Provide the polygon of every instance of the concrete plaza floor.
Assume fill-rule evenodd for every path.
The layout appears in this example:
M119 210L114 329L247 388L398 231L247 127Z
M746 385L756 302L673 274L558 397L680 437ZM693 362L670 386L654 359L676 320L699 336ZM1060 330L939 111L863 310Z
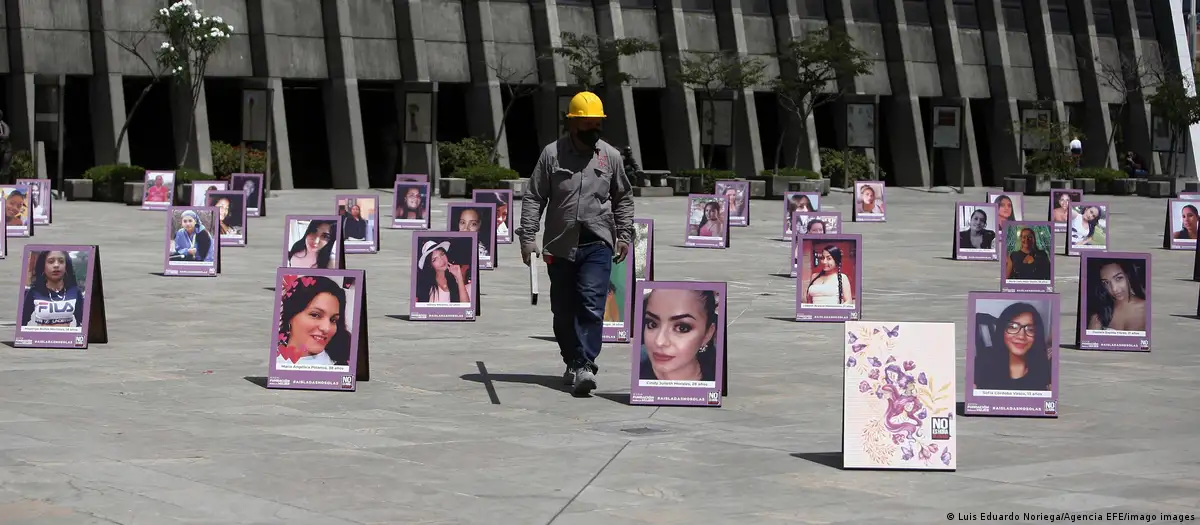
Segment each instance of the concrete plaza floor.
M273 276L281 256L284 213L331 213L335 191L277 191L266 218L250 219L250 247L225 249L223 275L217 278L162 278L163 214L114 204L56 201L55 225L38 228L37 242L100 244L111 343L80 351L0 348L0 525L101 524L672 524L929 523L945 521L948 513L1129 512L1200 515L1200 321L1195 319L1198 283L1190 281L1193 253L1160 250L1165 200L1112 196L1110 246L1119 251L1148 251L1153 255L1154 347L1150 354L1062 350L1060 419L963 418L958 424L959 470L953 473L840 471L842 351L839 325L793 323L794 281L776 275L788 271L788 244L779 241L782 201L754 201L752 227L735 229L734 249L682 249L684 198L638 199L636 216L655 219L657 278L729 281L729 396L722 408L627 407L629 345L605 345L597 397L577 400L560 389L562 365L550 336L548 300L529 306L526 274L516 245L501 246L501 268L481 275L485 312L475 323L407 323L411 233L384 229L381 254L348 256L348 265L368 272L372 378L353 393L266 390L258 383L267 370ZM890 188L887 224L847 224L865 237L864 318L876 321L956 321L960 350L964 345L966 292L998 289L997 264L949 261L954 200L980 200L984 190L969 188L966 197ZM1056 259L1064 327L1075 326L1078 259ZM8 260L0 261L0 289L16 292L23 240L10 240ZM13 330L17 298L0 303L3 330ZM1027 199L1030 218L1044 218L1046 198ZM847 212L849 196L835 193L825 203ZM391 193L380 192L384 219L389 219ZM444 200L433 217L436 230L445 224Z

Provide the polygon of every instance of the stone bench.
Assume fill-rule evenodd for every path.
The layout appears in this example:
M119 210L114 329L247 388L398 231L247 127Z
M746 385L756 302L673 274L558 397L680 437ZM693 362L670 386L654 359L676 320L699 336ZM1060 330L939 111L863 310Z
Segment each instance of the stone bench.
M672 176L667 178L667 187L671 189L675 195L688 195L691 191L691 180L687 177L676 177Z
M1168 198L1172 196L1172 192L1171 183L1166 181L1148 180L1144 184L1139 184L1139 195L1154 198Z
M140 206L143 202L144 190L144 183L140 182L125 182L123 186L123 202L132 206L136 205Z
M787 184L788 191L793 192L821 192L823 186L820 179L804 179L800 180L789 180Z
M645 187L668 187L667 179L670 175L670 172L666 170L642 170L642 174L644 178L642 186Z
M758 179L747 180L749 187L749 198L754 199L762 199L767 197L767 181Z
M1138 189L1138 179L1122 178L1111 180L1108 184L1107 193L1118 196L1133 195L1137 193Z
M644 186L642 187L637 187L633 188L633 195L636 197L672 197L675 193L673 189L669 187L658 187Z
M1184 181L1184 187L1183 192L1200 192L1200 181Z
M1026 190L1026 179L1022 177L1023 178L1006 177L1004 180L1004 191L1010 193L1018 193L1025 194Z
M1096 193L1096 183L1095 179L1089 178L1079 178L1070 180L1071 188L1083 191L1085 196Z
M64 179L65 191L65 199L69 201L86 200L91 200L93 197L93 182L89 179Z
M503 189L511 190L513 199L518 200L523 198L523 194L529 180L525 178L519 178L517 179L513 179L501 181Z
M442 177L438 181L439 196L443 198L460 198L468 196L467 191L466 179L449 177Z

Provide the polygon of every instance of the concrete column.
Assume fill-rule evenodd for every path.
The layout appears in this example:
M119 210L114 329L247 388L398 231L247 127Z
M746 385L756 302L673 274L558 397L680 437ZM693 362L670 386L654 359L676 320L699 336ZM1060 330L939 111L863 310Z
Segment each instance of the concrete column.
M564 61L554 54L554 48L561 45L560 30L556 0L532 0L530 5L539 83L539 90L534 98L536 126L539 144L548 144L558 139L561 135L558 87L567 85L564 79L558 78L559 67L565 68ZM635 154L640 156L640 146Z
M1183 16L1182 2L1178 0L1169 0L1152 4L1158 41L1165 56L1171 57L1163 65L1181 73L1184 79L1193 79L1193 62L1194 50L1188 46L1189 32ZM1186 146L1183 162L1176 162L1175 176L1195 180L1197 176L1200 163L1200 124L1193 124L1185 134ZM1157 172L1165 173L1171 168L1166 163L1168 159L1164 155L1162 159L1163 164ZM1188 90L1192 96L1196 95L1196 88L1193 84Z
M1047 0L1023 0L1023 8L1026 20L1026 27L1029 39L1031 56L1034 66L1033 70L1039 98L1043 100L1049 100L1054 119L1058 122L1066 122L1065 106L1062 101L1060 85L1056 73L1058 59L1051 29Z
M401 68L401 74L405 84L397 96L396 107L398 112L397 121L400 126L404 124L402 116L406 117L407 93L416 85L428 84L430 80L428 57L424 27L423 4L418 0L393 0L395 15L397 49ZM403 172L428 174L432 187L436 188L439 175L435 144L403 142ZM436 119L434 119L433 134L436 139ZM436 114L436 93L433 98L434 110Z
M176 161L183 166L206 173L212 173L212 162L206 99L203 85L199 90L194 106L191 97L190 86L184 86L167 78L166 82L170 82L170 100L175 142ZM190 120L188 114L195 114Z
M780 158L781 166L795 166L820 172L819 148L815 123L811 114L802 122L781 106L777 110L782 119L779 131L784 137ZM796 30L800 22L795 3L788 0L772 0L773 23L777 50L785 50L792 40L801 39L805 36ZM764 165L775 165L775 145L771 144L771 150L762 152ZM793 65L781 63L779 74L786 77L793 77L798 73ZM800 159L794 159L797 143L800 147Z
M275 35L268 35L264 23L263 0L246 0L248 31L250 41L252 70L258 85L242 87L256 87L269 89L272 97L271 121L272 161L275 167L272 181L277 180L279 189L287 190L295 188L291 164L290 145L282 80L279 71L279 65L272 60L272 49L278 50L278 41Z
M700 129L694 92L682 85L679 79L682 68L682 52L688 49L686 29L680 0L657 0L657 18L661 37L660 47L666 80L666 94L661 109L661 119L667 151L668 168L672 171L694 169L699 166L699 157L701 150Z
M1098 38L1095 30L1093 8L1093 0L1076 0L1070 7L1071 26L1076 52L1080 62L1079 76L1084 103L1084 110L1082 131L1086 137L1082 160L1085 166L1117 167L1118 158L1114 147L1108 147L1108 139L1113 129L1108 104L1102 99L1101 71ZM1120 66L1121 57L1117 57L1114 65Z
M735 147L733 168L739 177L754 177L764 169L763 154L754 91L751 87L738 92L734 110L733 134ZM749 57L740 2L729 0L715 0L719 46L722 51L744 58Z
M977 7L980 23L988 74L988 79L992 108L992 131L988 138L990 145L990 158L999 181L990 181L991 185L1002 182L1002 178L1023 173L1022 154L1018 137L1009 131L1012 125L1019 121L1019 111L1016 99L1012 95L1013 91L1010 66L1011 62L1005 22L1000 2L978 2Z
M4 0L6 23L6 33L9 70L7 91L8 95L5 108L4 119L10 127L10 141L13 151L24 150L31 151L34 143L34 118L35 108L34 101L35 89L32 71L26 71L25 57L28 53L25 44L26 36L30 36L35 29L26 27L24 20L23 6L32 4L18 0Z
M1125 115L1121 123L1122 138L1127 151L1134 151L1153 164L1152 168L1157 168L1158 156L1153 154L1151 138L1151 109L1142 90L1138 89L1130 92L1125 105ZM1114 26L1119 50L1122 55L1139 62L1153 62L1143 54L1134 6L1131 0L1111 0Z
M322 88L324 103L333 187L350 189L370 187L366 159L359 100L351 16L347 0L328 0L322 2L322 10L328 77Z
M938 63L943 97L960 99L964 97L962 87L965 83L961 47L960 36L952 0L929 0L928 4ZM981 174L973 118L969 102L963 105L960 125L964 128L959 150L943 149L938 151L936 157L948 175L947 182L956 186L958 178L952 174L958 173L965 168L964 185L975 186L982 186Z
M503 119L503 102L501 89L495 73L489 65L495 64L497 59L493 28L493 22L490 0L477 0L462 3L463 19L467 40L471 79L471 91L468 97L468 129L473 136L497 140L497 150L500 156L500 165L509 166L507 142L506 137L498 135Z
M641 164L640 142L638 134L632 87L622 83L617 79L618 73L626 71L628 59L622 59L614 63L606 65L604 73L605 79L602 96L605 104L605 112L607 117L604 128L606 140L620 147L625 146L631 147L635 159ZM598 36L601 40L626 38L619 0L596 0L594 11Z
M906 24L903 0L880 0L879 5L882 32L886 51L886 61L892 92L891 103L885 118L887 125L879 134L888 133L893 169L891 175L896 186L930 186L932 182L922 110L907 63L911 45L902 33Z
M116 12L115 0L89 0L90 45L92 54L93 74L89 80L90 109L94 150L94 160L97 165L131 163L127 137L122 142L119 151L115 145L126 118L126 109L123 85L123 74L115 70L119 55L122 51L109 37L117 32L109 29L105 14Z

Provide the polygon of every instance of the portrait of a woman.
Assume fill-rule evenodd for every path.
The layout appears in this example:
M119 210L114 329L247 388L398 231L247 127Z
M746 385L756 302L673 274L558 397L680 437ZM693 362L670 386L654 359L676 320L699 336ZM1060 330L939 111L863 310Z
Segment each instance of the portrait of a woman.
M21 327L58 327L81 328L83 321L84 295L78 282L74 263L69 253L64 251L43 251L37 253L32 269L32 278L24 294Z
M1200 217L1197 212L1197 207L1192 204L1187 204L1182 206L1179 216L1181 228L1175 232L1174 238L1180 240L1197 240L1198 236L1198 226L1200 226Z
M421 187L413 186L399 186L397 193L397 199L394 208L393 218L396 220L422 220L426 219L427 210L426 199Z
M491 261L491 243L494 232L492 228L483 226L492 224L489 208L480 207L465 207L453 209L451 213L451 226L450 231L463 232L477 232L477 245L478 255L481 261L480 268L491 268L490 262L484 265L484 261Z
M207 205L212 206L217 208L219 213L219 223L218 227L220 236L240 236L242 232L242 206L244 202L244 198L238 198L236 199L220 194L209 196Z
M1072 213L1073 217L1070 224L1071 244L1077 246L1105 246L1105 217L1104 210L1095 205L1073 206Z
M842 268L844 255L841 249L834 245L824 245L815 254L811 278L804 290L802 302L807 304L822 305L828 305L841 304L850 305L855 303L854 294L850 278L844 273Z
M1087 317L1087 331L1121 331L1142 332L1146 331L1147 319L1146 311L1145 268L1143 262L1124 259L1088 259Z
M719 297L715 291L702 290L651 289L643 298L641 336L642 348L638 376L643 380L684 381L716 381L718 310Z
M337 243L336 222L324 220L311 220L308 225L302 237L294 242L290 248L287 255L288 267L297 268L335 268L334 250Z
M332 279L322 276L286 276L294 278L285 289L280 311L276 365L348 365L351 354L351 335L347 326L347 294L344 288Z
M6 227L19 227L26 226L29 222L29 214L24 191L18 188L10 188L4 191L5 217L5 223Z
M368 221L363 216L361 207L357 204L352 204L349 209L342 212L343 230L343 234L348 241L353 240L363 241L367 239Z
M878 199L877 191L873 185L869 184L864 184L860 186L858 198L858 213L867 214L880 214L884 213L883 205L882 201Z
M1029 391L1043 391L1052 390L1052 363L1047 341L1049 337L1046 324L1035 306L1021 301L1006 307L996 319L995 331L991 335L991 344L977 351L974 364L974 389L981 390Z
M191 203L192 206L205 206L211 199L211 193L219 191L225 191L224 183L210 183L206 182L198 185L193 184L192 188Z
M470 288L466 277L469 266L458 264L450 259L451 241L428 240L423 243L417 269L416 284L416 303L467 303L471 301Z
M1010 220L1020 220L1020 217L1015 215L1012 198L1007 195L999 195L992 201L996 204L997 210L997 227L1002 230L1006 222Z
M718 193L728 198L730 204L729 215L732 217L746 217L746 202L744 194L744 188L740 185L721 185L721 188L718 188Z
M724 237L726 223L722 211L722 207L720 203L713 200L706 201L694 201L694 205L698 203L703 202L698 222L693 217L694 229L692 235L703 237Z
M987 211L981 208L975 208L971 213L966 224L960 225L959 242L959 249L993 249L996 234L994 230L988 229L988 216ZM962 229L963 225L967 228Z
M1052 211L1051 220L1056 223L1067 223L1070 219L1070 212L1071 202L1079 200L1075 194L1063 192L1056 194L1055 206Z
M1052 279L1051 270L1051 262L1049 254L1038 247L1034 228L1019 228L1017 249L1008 253L1007 269L1005 279L1012 280L1031 280L1048 281Z
M163 174L158 174L153 179L150 186L145 189L144 202L166 203L170 203L171 193L171 183L174 181L165 181Z
M171 241L171 260L179 261L212 262L214 253L213 246L213 238L204 227L198 214L192 210L184 210L180 215L180 225Z
M246 204L248 209L257 210L261 204L260 195L260 190L257 177L253 175L234 175L232 178L232 186L234 190L242 191L247 197Z

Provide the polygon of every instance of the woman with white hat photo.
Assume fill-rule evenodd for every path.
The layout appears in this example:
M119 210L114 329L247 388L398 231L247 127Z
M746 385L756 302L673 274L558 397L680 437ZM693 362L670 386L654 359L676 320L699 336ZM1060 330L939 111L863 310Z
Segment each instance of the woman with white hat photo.
M442 240L427 240L423 243L417 265L416 286L417 303L469 303L471 298L467 282L463 275L468 275L464 266L451 261L450 256L452 242L459 241L469 243L467 238ZM464 247L466 251L472 247Z

